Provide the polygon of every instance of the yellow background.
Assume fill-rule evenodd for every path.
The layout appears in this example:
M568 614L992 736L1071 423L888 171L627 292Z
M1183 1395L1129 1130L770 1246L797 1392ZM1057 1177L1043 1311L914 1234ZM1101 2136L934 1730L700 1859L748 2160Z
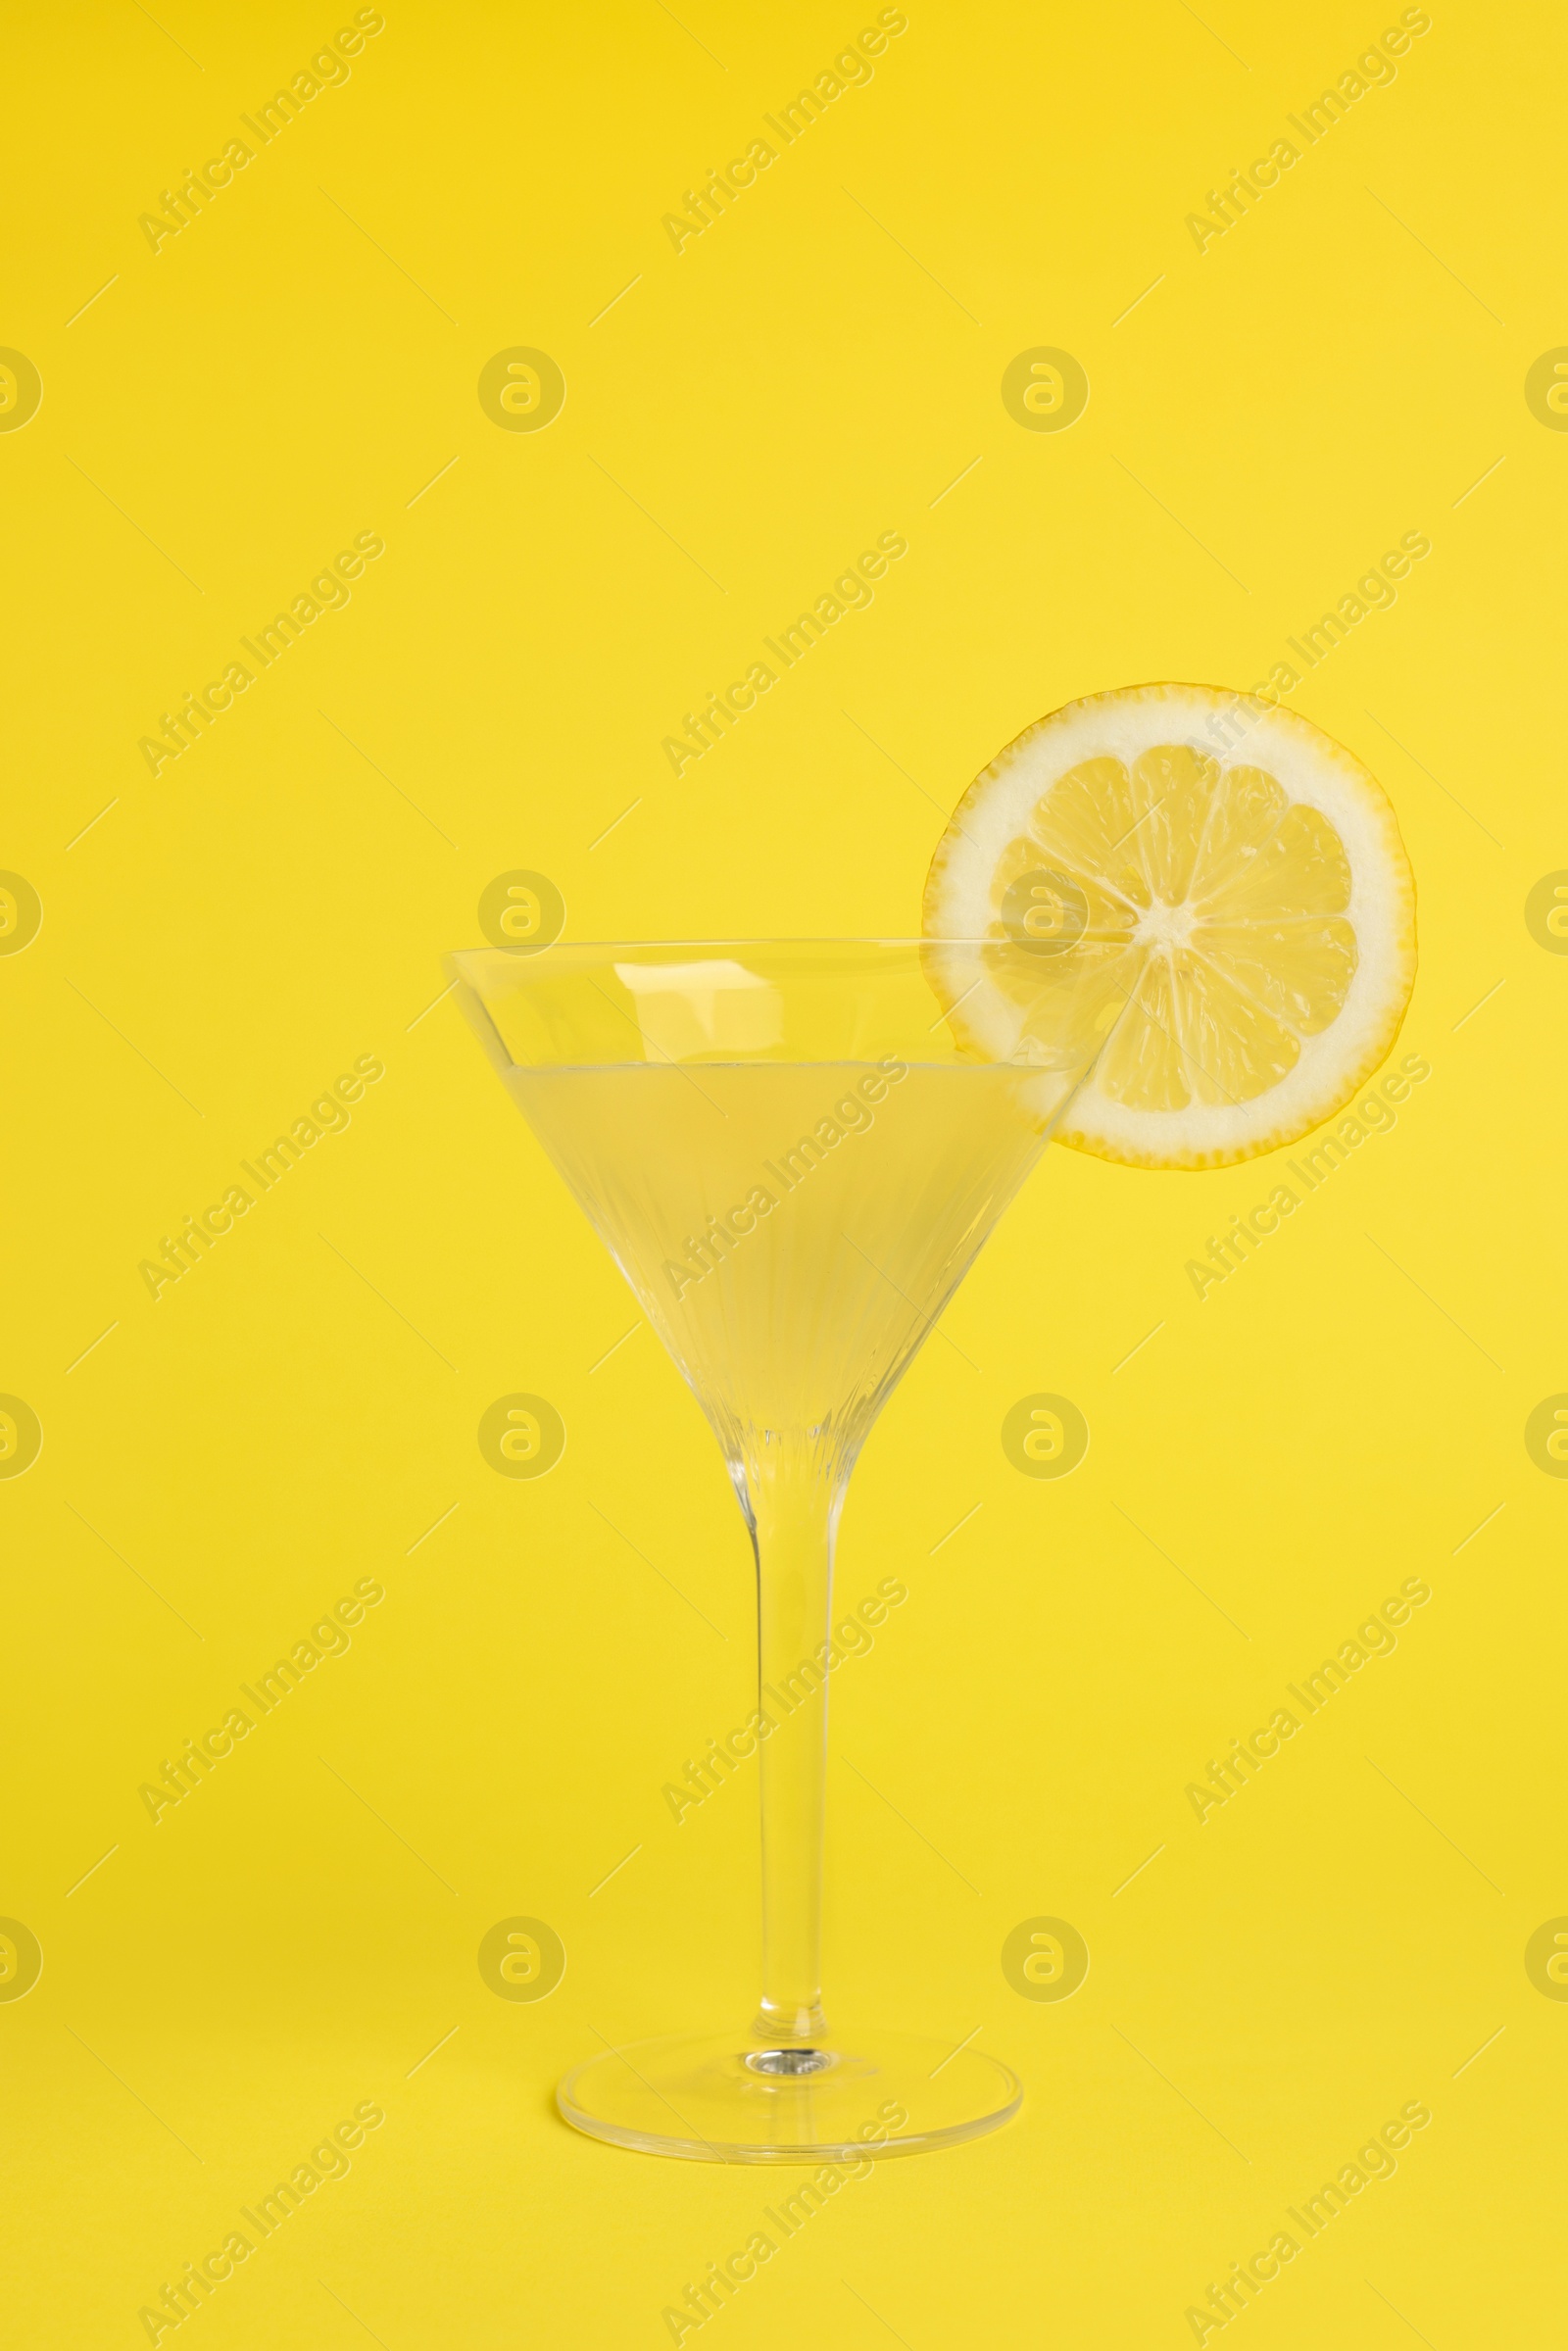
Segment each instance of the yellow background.
M1423 962L1403 1040L1433 1076L1244 1271L1198 1302L1183 1264L1278 1179L1272 1163L1162 1179L1054 1151L890 1406L858 1469L839 1551L846 1602L898 1573L910 1598L836 1684L827 1965L834 2004L1008 2057L1028 2095L1005 2132L857 2182L704 2330L733 2345L1181 2344L1192 2305L1410 2099L1434 2122L1238 2322L1254 2347L1536 2341L1558 2312L1564 2007L1527 1980L1526 1938L1567 1906L1560 1772L1563 1492L1525 1453L1526 1414L1561 1387L1562 963L1526 931L1526 892L1567 859L1560 718L1564 440L1526 408L1526 368L1568 335L1560 298L1562 30L1554 12L1438 2L1431 30L1241 222L1200 254L1184 220L1398 15L1225 0L1090 11L910 3L908 28L719 221L676 255L661 221L876 13L628 0L591 11L388 4L384 32L184 230L153 253L137 220L331 36L330 13L170 1L32 14L10 36L3 341L40 369L42 408L0 445L8 521L5 865L39 891L44 927L0 972L8 1043L6 1315L0 1381L42 1420L38 1461L3 1484L7 1833L0 1905L41 1940L42 1980L1 2014L9 2331L36 2348L143 2342L137 2312L364 2099L387 2122L170 2343L656 2345L685 2283L746 2240L777 2180L625 2156L567 2133L549 2105L560 2071L602 2043L745 2014L755 1986L756 1833L749 1786L673 1824L660 1787L748 1709L750 1559L710 1434L645 1328L626 1291L438 991L498 872L548 873L575 937L907 931L942 816L1002 742L1075 694L1165 675L1250 685L1407 529L1434 552L1292 698L1386 779L1418 874ZM722 744L676 780L661 739L889 527L909 555ZM1183 1789L1413 1573L1434 1600L1236 1801L1199 1825ZM365 1576L387 1599L211 1780L154 1827L136 1790ZM195 1271L152 1300L136 1266L363 1053L387 1075ZM149 774L137 742L364 529L386 555L179 760ZM1037 1389L1073 1397L1093 1430L1088 1459L1059 1484L1020 1478L998 1440L1007 1407ZM503 1481L476 1448L481 1412L514 1389L551 1398L569 1440L548 1478ZM554 1925L569 1964L549 2000L507 2004L479 1979L480 1937L514 1913ZM1004 1937L1042 1912L1079 1928L1092 1971L1065 2003L1025 2002L1001 1973ZM1093 389L1070 431L1022 431L999 397L1007 362L1036 344L1071 351ZM547 431L500 431L475 395L484 363L516 344L556 358L568 397Z

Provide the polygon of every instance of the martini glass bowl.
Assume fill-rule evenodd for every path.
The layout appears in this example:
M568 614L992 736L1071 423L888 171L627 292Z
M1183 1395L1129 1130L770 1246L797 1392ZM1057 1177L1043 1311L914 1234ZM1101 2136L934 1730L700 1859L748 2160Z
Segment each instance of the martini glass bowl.
M1123 939L1102 949L1056 924L1043 939L572 944L466 951L448 958L465 1011L537 1138L605 1243L714 1430L751 1540L758 1583L758 1703L729 1758L758 1760L761 1816L762 1982L755 2017L590 2056L559 2084L560 2111L577 2130L629 2148L705 2160L800 2165L920 2152L978 2135L1007 2121L1022 2097L1011 2070L971 2047L828 2021L821 1995L822 1869L833 1551L847 1480L877 1413L1043 1149L1119 1008ZM985 1040L963 1002L984 989Z

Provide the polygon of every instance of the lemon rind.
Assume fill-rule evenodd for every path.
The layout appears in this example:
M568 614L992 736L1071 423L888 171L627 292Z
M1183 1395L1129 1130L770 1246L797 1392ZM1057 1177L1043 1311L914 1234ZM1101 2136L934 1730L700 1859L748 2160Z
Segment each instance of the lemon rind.
M989 903L990 878L1004 848L1023 832L1029 811L1052 781L1086 759L1109 756L1127 764L1155 743L1186 743L1226 764L1256 764L1273 773L1292 801L1318 808L1341 835L1350 865L1353 891L1345 914L1356 931L1360 960L1339 1016L1317 1035L1303 1038L1297 1065L1277 1086L1240 1105L1194 1102L1176 1112L1128 1108L1100 1093L1092 1072L1056 1127L1056 1139L1070 1147L1134 1167L1200 1170L1233 1164L1293 1144L1342 1110L1385 1060L1403 1025L1416 967L1415 893L1409 863L1392 805L1364 763L1309 720L1271 702L1220 688L1167 681L1079 698L1031 725L1004 748L968 788L932 858L921 912L928 937L976 936L975 906ZM984 1057L1011 1048L1010 1017L1001 999L959 966L945 971L953 1023L967 1046Z

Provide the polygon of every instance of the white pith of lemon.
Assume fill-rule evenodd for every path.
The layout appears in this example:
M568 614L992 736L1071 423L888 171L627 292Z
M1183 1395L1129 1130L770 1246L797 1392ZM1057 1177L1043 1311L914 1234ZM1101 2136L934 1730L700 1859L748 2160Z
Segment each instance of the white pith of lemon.
M1213 1168L1287 1145L1336 1113L1381 1063L1396 1039L1413 985L1416 957L1414 884L1392 806L1365 766L1307 720L1269 702L1212 687L1159 683L1101 694L1066 705L1024 732L974 781L937 848L925 888L923 932L933 943L929 966L962 1045L986 1058L1022 1053L1062 1069L1096 1055L1055 1128L1058 1141L1142 1167Z

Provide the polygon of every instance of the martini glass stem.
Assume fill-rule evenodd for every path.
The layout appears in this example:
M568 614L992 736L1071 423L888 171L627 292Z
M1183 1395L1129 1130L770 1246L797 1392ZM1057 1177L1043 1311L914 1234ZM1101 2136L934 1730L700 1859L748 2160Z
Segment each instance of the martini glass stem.
M824 2034L820 1962L827 1714L827 1669L834 1542L844 1484L836 1464L825 1461L815 1438L796 1440L768 1433L754 1448L745 1475L758 1571L760 1709L766 1730L760 1746L762 1911L762 1987L758 2029L782 2043L808 2044Z

